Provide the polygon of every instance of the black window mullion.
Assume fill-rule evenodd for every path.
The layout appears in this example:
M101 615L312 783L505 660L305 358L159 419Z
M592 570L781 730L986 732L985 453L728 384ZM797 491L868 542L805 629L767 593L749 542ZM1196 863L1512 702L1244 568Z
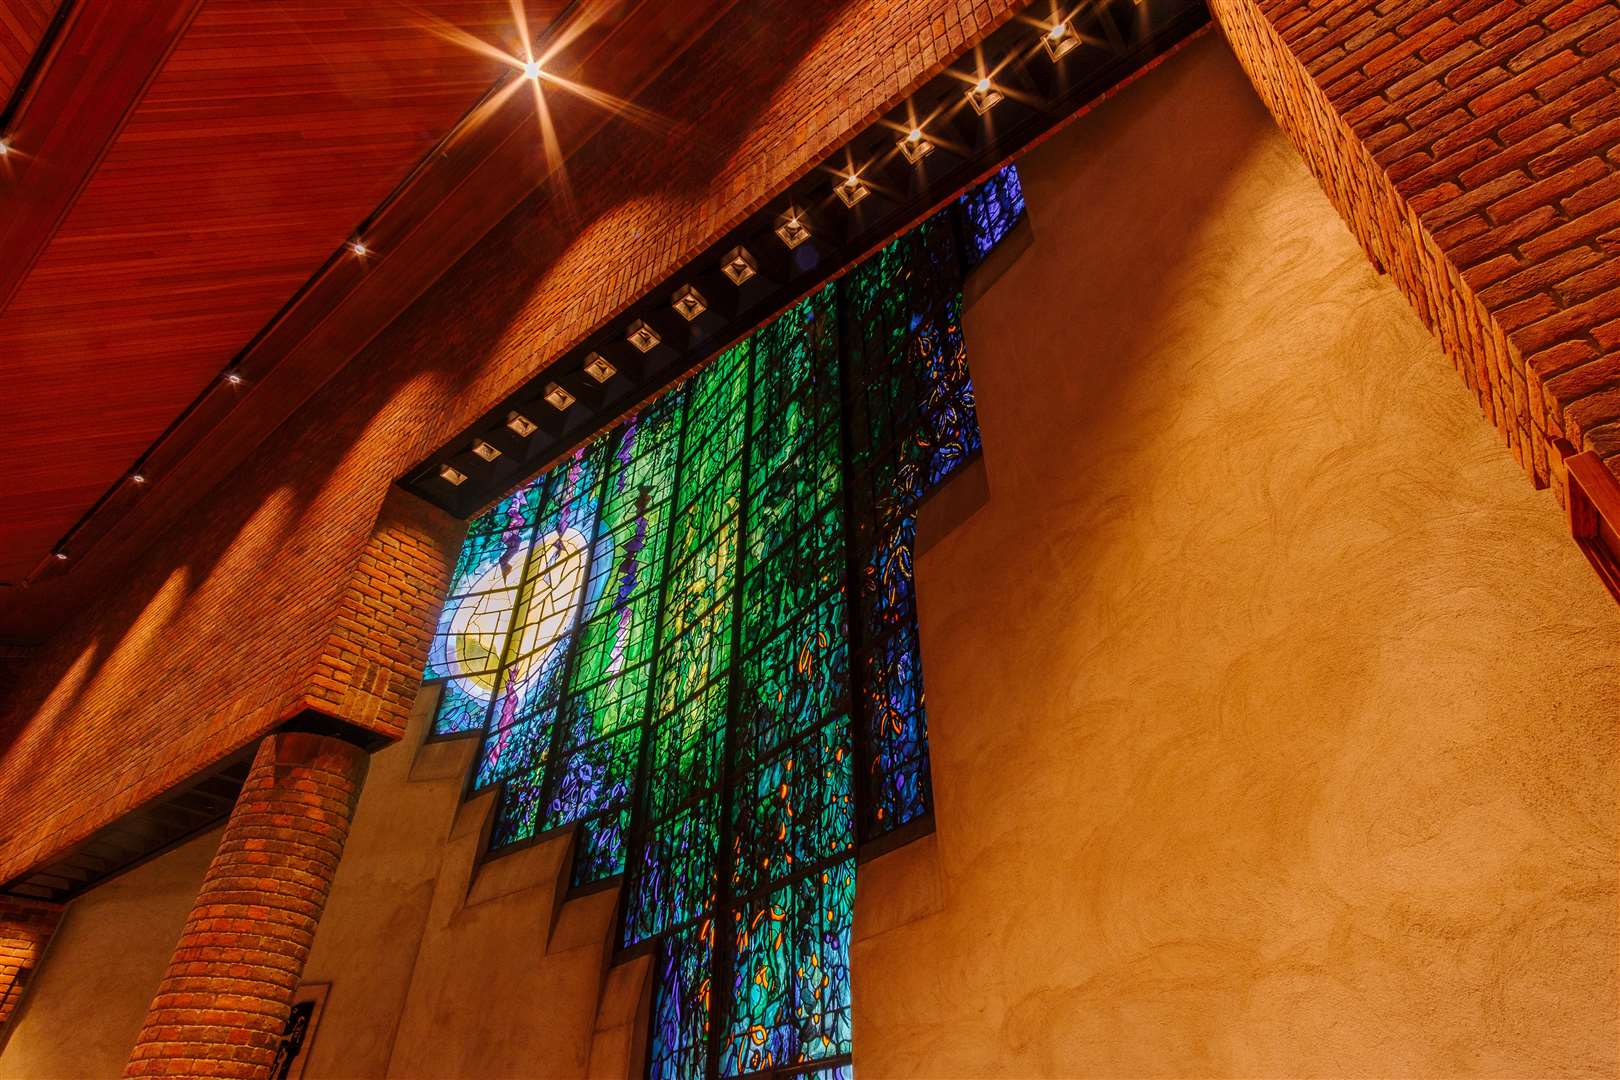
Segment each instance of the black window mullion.
M856 459L853 427L863 413L869 416L870 408L858 411L856 396L864 392L865 380L854 380L845 318L848 313L844 292L847 277L835 283L837 351L840 376L840 445L844 467L845 567L849 662L849 710L852 730L851 737L856 847L868 837L869 801L867 788L873 755L870 734L870 718L865 695L858 690L863 686L866 652L862 569L865 557L860 541L861 521L857 514L857 488L866 489L868 484L853 482L851 465ZM868 461L868 475L873 463Z
M742 347L748 350L740 457L741 461L737 522L736 563L734 572L728 694L718 772L718 843L715 863L716 881L711 958L711 1012L706 1072L709 1077L719 1076L719 1053L734 1003L735 936L729 920L732 906L733 786L725 782L735 754L736 716L740 706L741 682L743 592L748 534L749 486L749 453L752 447L755 386L756 342L751 336Z

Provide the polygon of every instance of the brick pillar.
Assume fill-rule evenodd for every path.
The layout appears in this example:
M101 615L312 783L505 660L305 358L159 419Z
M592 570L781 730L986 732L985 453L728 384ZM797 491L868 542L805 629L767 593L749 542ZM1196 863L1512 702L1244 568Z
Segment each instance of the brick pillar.
M9 1024L28 981L36 967L46 944L61 918L62 906L54 903L10 897L0 897L0 1049L4 1046Z
M348 834L368 760L365 750L339 738L315 733L281 732L264 738L134 1048L125 1076L266 1078Z

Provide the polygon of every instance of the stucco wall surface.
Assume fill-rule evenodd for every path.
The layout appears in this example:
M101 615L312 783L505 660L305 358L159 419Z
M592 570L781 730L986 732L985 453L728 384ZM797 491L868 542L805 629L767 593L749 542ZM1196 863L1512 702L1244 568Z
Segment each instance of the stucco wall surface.
M1554 499L1528 490L1406 302L1375 271L1258 102L1221 40L1209 36L1020 162L1030 209L1032 243L970 307L964 319L986 446L987 504L922 556L917 567L937 806L937 835L861 868L854 958L857 1075L871 1077L1614 1076L1617 1068L1617 793L1620 789L1620 615L1567 539Z

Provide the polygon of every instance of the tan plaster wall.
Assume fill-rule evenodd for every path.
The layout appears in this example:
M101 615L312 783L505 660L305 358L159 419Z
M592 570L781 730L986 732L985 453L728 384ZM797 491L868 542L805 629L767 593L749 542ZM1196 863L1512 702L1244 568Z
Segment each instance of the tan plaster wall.
M1529 492L1402 299L1372 271L1217 39L1208 37L1021 162L1033 220L976 282L966 324L987 446L984 462L927 509L936 532L918 561L939 832L861 867L854 964L859 1076L1610 1076L1616 1072L1620 617L1570 544L1550 496ZM558 903L566 837L472 868L489 799L459 803L471 743L418 744L431 699L423 698L404 743L377 754L305 979L333 983L307 1076L624 1076L645 1016L646 960L603 972L611 894ZM0 1062L0 1078L117 1075L215 844L210 835L97 890L71 907Z
M310 1064L311 1077L584 1077L591 1059L593 1030L606 969L616 895L605 891L565 901L572 838L564 834L479 864L495 799L489 791L464 804L459 801L478 743L466 739L424 746L408 770L401 768L378 793L366 843L344 860L306 974L306 981L331 981L332 1029L324 1024ZM418 702L409 739L421 739L437 699L432 691Z
M0 1055L0 1080L44 1080L121 1075L222 831L216 828L93 890L69 906L24 997L13 1030Z
M342 862L304 974L304 982L331 984L306 1067L307 1079L373 1077L548 1077L627 1076L636 1022L643 1023L650 968L645 960L606 970L616 896L605 892L564 900L571 837L563 835L478 865L492 798L461 802L476 741L422 742L438 697L432 689L419 696L404 740L374 755ZM217 829L91 892L72 904L26 997L13 1035L0 1056L0 1080L120 1075L220 836Z
M1218 39L1209 36L1020 162L1031 213L1031 243L973 303L964 320L984 432L988 502L920 558L917 572L938 808L936 836L862 867L853 960L859 1077L1608 1076L1616 1075L1620 615L1570 542L1553 498L1529 491L1405 301L1373 271Z

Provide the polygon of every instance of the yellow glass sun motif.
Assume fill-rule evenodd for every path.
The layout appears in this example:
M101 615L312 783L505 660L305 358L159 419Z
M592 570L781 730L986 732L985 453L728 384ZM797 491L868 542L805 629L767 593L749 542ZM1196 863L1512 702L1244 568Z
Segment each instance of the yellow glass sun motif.
M462 684L467 692L486 701L496 692L498 650L515 611L523 624L508 643L509 656L515 658L507 670L507 680L520 685L527 670L544 662L574 618L583 596L588 562L588 539L575 528L539 536L527 561L528 580L518 589L518 577L526 562L521 551L504 567L498 562L491 565L468 588L479 595L462 604L449 621L445 658L455 671L468 673Z

